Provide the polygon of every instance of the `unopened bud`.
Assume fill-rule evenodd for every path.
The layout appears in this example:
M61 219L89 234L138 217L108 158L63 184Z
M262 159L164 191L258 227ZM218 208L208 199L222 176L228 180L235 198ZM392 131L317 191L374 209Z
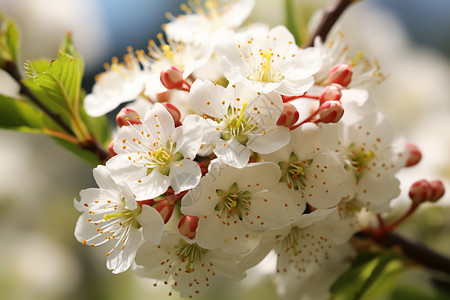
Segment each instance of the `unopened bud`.
M169 90L156 94L156 98L157 102L163 103L165 102L169 102L171 94L171 92L172 91Z
M199 219L198 217L194 216L183 215L180 219L178 226L179 233L186 237L190 239L194 238L196 234L196 230L198 225Z
M326 87L322 92L319 98L320 102L320 104L322 104L327 101L338 101L341 99L342 95L341 90L338 86L334 85L333 85Z
M413 203L418 204L422 203L426 201L429 201L432 195L432 187L428 181L423 179L414 183L411 187L409 191L409 196Z
M429 182L431 187L432 194L429 200L431 202L435 202L439 200L444 194L445 193L445 189L443 184L442 181L438 180L434 180Z
M406 147L408 158L407 162L406 163L406 167L410 167L415 165L419 163L422 157L422 155L420 151L415 144L407 144Z
M112 155L110 156L114 156L118 154L114 151L114 142L115 140L114 139L109 143L108 147L109 153Z
M346 64L336 64L329 72L328 79L330 83L333 83L338 84L344 87L348 86L350 84L352 77L353 71L352 71L350 66Z
M169 201L165 200L162 200L155 208L159 213L164 221L164 223L167 223L170 219L172 215L174 208L173 204Z
M284 103L283 106L283 110L277 122L277 125L282 126L288 127L288 128L292 126L298 121L299 117L299 113L296 107L290 103Z
M162 104L170 114L172 117L174 121L175 125L175 127L177 127L181 125L180 118L181 120L181 114L179 110L172 104L167 102L162 103Z
M340 101L326 101L319 107L320 122L327 123L336 123L342 118L344 111L344 110Z
M168 67L160 73L160 79L163 85L168 89L177 89L182 87L184 82L183 75L180 70L173 66L169 66L171 67Z
M119 126L119 127L126 126L130 125L141 124L140 117L138 113L132 109L128 108L129 107L125 107L120 110L116 117L116 121Z

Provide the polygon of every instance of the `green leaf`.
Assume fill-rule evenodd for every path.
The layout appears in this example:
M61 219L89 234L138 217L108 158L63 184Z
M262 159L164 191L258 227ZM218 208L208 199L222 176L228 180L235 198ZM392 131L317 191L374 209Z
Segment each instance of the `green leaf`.
M81 85L81 80L83 75L82 70L82 62L78 59L71 56L60 51L57 59L52 61L48 69L32 77L33 81L37 84L52 102L67 109L69 111L77 111L78 107L79 97Z
M0 15L1 28L0 29L0 66L3 66L6 61L11 61L17 63L20 45L20 37L19 32L14 22L10 19L9 19L2 15Z
M36 110L31 106L27 103L21 100L8 97L0 94L0 128L22 131L27 132L38 132L42 133L44 129L45 125L45 117L42 112Z
M393 260L397 258L397 254L393 252L390 252L383 256L379 258L379 259L376 265L371 272L369 277L365 280L359 291L355 294L353 299L355 300L359 300L383 273L388 264Z
M38 59L36 60L28 61L25 65L25 71L28 76L31 77L37 76L39 74L45 71L50 67L51 63L51 61L47 59Z
M81 100L80 108L80 112L81 118L88 130L93 135L97 142L107 147L110 141L111 141L111 137L112 127L110 122L106 116L94 117L89 116L85 111L83 107L83 102ZM83 101L85 95L84 91L82 90L83 97L82 95Z
M71 116L70 111L68 111L66 107L64 107L59 104L54 102L50 99L48 97L38 85L30 78L22 79L22 83L26 86L39 101L51 111L56 114L59 115L66 124L70 124L71 120ZM50 126L51 129L60 130L62 129L57 125L56 126L58 127ZM30 101L27 102L32 106L36 105Z
M73 43L72 37L72 33L68 32L65 37L64 41L60 48L60 51L74 58L76 58L80 61L81 69L81 73L84 73L84 62L82 57L80 53L78 52Z

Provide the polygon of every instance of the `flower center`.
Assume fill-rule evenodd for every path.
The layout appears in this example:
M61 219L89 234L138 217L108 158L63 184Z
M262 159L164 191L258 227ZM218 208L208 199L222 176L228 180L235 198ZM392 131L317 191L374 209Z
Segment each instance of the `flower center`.
M184 157L180 152L176 152L176 153L172 155L168 150L164 148L161 148L157 150L150 153L150 159L154 167L150 168L147 169L147 175L148 175L155 169L153 168L158 168L159 172L163 175L169 175L170 171L169 163L174 162L181 161Z
M305 185L304 181L305 179L305 171L312 163L312 159L300 161L293 151L290 156L289 161L285 162L280 162L278 163L282 171L282 176L279 182L286 182L289 188L293 188L298 190L299 188L303 188Z
M229 106L227 119L224 120L224 128L222 129L221 138L227 141L233 137L240 143L245 146L248 140L247 133L256 130L257 126L251 122L251 116L245 115L245 111L249 103L245 102L239 112L239 114L236 113L239 111L234 108L230 107Z
M261 58L260 59L250 60L251 63L254 64L253 71L248 77L248 79L253 81L268 82L280 82L284 78L279 69L275 66L278 61L278 56L275 56L274 52L271 49L264 51L261 49L259 49L259 54ZM253 52L251 52L249 56L253 56Z
M373 150L364 150L364 148L357 148L353 142L349 147L350 152L348 157L350 161L350 165L354 168L357 182L359 181L363 173L363 170L367 168L368 162L374 158L375 154Z
M204 254L208 251L207 250L200 247L196 244L188 244L183 241L183 243L180 248L178 252L180 261L187 264L185 266L186 273L190 273L196 270L195 269L193 265L196 262L201 262L203 259Z
M246 208L248 203L251 198L251 192L244 190L239 190L237 183L233 183L233 184L228 191L224 191L219 189L216 190L217 195L220 197L221 201L216 205L215 210L220 212L227 216L232 215L236 216L240 219L242 219L242 213Z
M108 221L112 219L123 219L124 221L120 223L124 226L132 225L136 228L140 228L141 227L139 223L134 218L140 214L142 210L140 206L133 210L126 209L123 205L122 211L117 212L108 214L105 214L103 217L104 221ZM123 204L125 201L123 198L122 200Z

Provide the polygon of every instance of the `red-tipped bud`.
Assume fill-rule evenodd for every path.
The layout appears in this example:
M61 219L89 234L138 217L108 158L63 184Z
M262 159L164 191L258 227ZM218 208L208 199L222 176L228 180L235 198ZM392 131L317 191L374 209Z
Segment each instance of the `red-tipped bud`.
M117 154L114 150L114 139L109 143L108 148L109 152L111 155L112 156L118 155Z
M174 121L175 125L175 127L177 127L181 125L180 118L181 120L181 114L179 110L172 104L167 102L162 103L162 104L167 110L171 115Z
M299 113L296 107L290 103L284 103L283 106L283 110L277 122L277 125L282 126L288 127L288 128L292 126L298 121L299 117Z
M415 165L419 163L422 157L422 155L420 151L415 144L407 144L406 147L408 158L407 162L406 163L406 167L410 167Z
M336 123L342 118L344 111L344 110L340 101L326 101L319 107L320 122L327 123Z
M320 104L322 104L327 101L338 101L341 99L342 95L341 90L338 86L334 85L333 85L326 87L322 92L319 98L320 102Z
M163 103L165 102L169 102L171 94L171 92L172 91L168 90L167 91L156 94L156 98L157 102Z
M123 107L117 115L116 118L117 123L120 127L125 126L139 124L141 124L140 118L139 114L135 111L127 107Z
M155 200L153 199L149 199L145 200L141 200L136 202L142 207L144 205L153 206L155 204Z
M165 223L167 223L170 219L172 215L174 208L173 203L172 205L171 201L166 200L162 200L155 208L160 214Z
M413 203L418 204L422 203L426 201L429 201L432 195L432 187L428 181L423 179L414 183L411 187L409 191L409 196Z
M179 233L186 237L190 239L192 239L195 237L196 233L197 225L198 227L199 218L195 216L191 216L185 215L181 217L178 226Z
M429 200L431 202L435 202L439 200L444 194L445 193L445 189L443 184L442 181L439 180L429 181L431 188L432 194Z
M352 77L353 72L350 66L346 64L336 64L329 72L328 79L330 83L333 83L338 84L344 87L348 86L350 84Z
M177 89L182 87L184 82L183 75L180 70L173 66L169 66L171 67L168 67L160 73L160 79L163 85L168 89Z

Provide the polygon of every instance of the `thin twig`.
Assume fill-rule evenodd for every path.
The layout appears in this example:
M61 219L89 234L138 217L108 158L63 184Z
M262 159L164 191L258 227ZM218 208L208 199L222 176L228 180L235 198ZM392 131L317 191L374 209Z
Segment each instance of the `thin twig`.
M450 259L434 251L421 243L410 240L396 233L392 232L386 234L382 236L372 235L370 231L362 232L363 236L369 237L380 245L387 248L391 248L395 247L400 249L404 255L416 262L430 269L442 272L450 275ZM361 237L361 234L357 235Z
M311 36L309 40L303 45L304 48L313 46L315 37L319 36L324 42L326 38L331 29L338 19L348 6L358 0L337 0L334 4L327 8L318 26L315 31Z

